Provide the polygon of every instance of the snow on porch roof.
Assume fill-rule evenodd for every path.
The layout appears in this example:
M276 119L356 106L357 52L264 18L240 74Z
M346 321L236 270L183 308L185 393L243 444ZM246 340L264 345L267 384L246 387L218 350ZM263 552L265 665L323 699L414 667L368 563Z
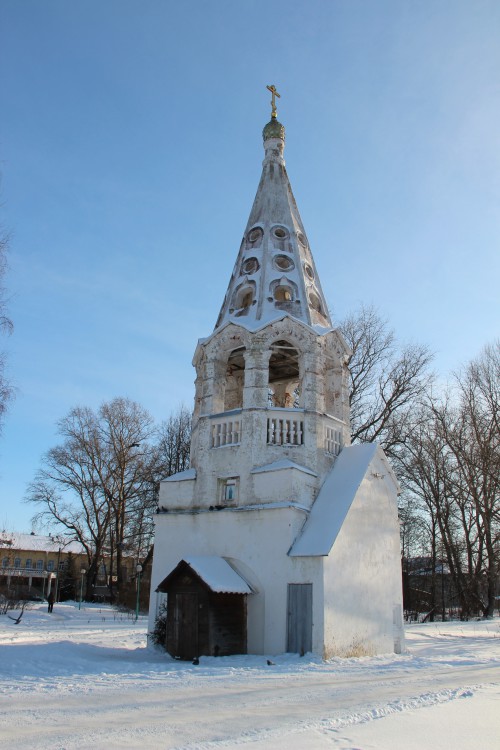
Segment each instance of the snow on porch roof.
M216 556L189 556L183 558L179 563L166 577L158 587L158 591L162 590L163 585L180 564L184 561L193 570L214 593L226 593L249 594L254 593L247 583L231 566L224 558Z

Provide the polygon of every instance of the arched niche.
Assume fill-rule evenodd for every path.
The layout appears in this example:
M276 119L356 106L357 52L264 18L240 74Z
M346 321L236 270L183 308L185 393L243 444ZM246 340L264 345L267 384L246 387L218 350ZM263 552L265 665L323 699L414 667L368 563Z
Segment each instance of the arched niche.
M302 404L300 362L300 354L293 344L283 338L272 343L270 347L271 352L269 360L269 377L268 381L269 395L269 405L273 407L290 408L299 408Z

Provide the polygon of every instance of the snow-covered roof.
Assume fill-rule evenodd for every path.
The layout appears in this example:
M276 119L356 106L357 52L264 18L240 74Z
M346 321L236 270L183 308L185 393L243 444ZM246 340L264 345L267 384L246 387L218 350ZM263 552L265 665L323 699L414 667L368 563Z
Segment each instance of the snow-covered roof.
M247 583L231 566L224 558L216 556L191 556L183 559L215 593L238 593L245 594L252 593L252 590Z
M262 473L276 471L293 468L305 473L309 474L313 476L317 476L315 472L308 468L298 464L288 459L281 459L266 465L258 467L252 470L252 474Z
M332 469L327 476L315 501L300 536L296 540L289 551L290 556L324 556L328 555L342 526L353 501L371 463L379 451L383 458L383 451L376 443L365 443L344 447L338 456ZM388 472L391 476L391 481L396 482L392 470L388 464Z
M189 556L183 558L167 576L157 589L162 590L163 585L170 576L182 562L185 562L204 582L214 593L227 593L248 594L253 593L249 585L231 566L224 558L217 556Z
M177 481L181 481L192 480L196 479L196 468L191 468L186 470L185 470L172 475L163 480L168 482Z
M59 539L54 537L43 535L19 533L0 532L0 548L36 552L60 552L78 554L84 554L85 550L81 543L77 541L66 542L63 538Z

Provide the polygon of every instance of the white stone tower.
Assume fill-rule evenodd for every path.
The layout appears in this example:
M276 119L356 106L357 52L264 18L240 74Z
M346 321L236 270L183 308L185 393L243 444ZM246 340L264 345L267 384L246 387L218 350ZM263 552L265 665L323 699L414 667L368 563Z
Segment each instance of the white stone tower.
M307 651L333 654L355 637L368 643L367 650L391 649L401 635L393 635L393 615L400 605L399 543L396 502L397 482L381 450L373 446L350 446L347 357L350 352L340 333L332 326L308 241L287 175L284 159L285 129L277 120L274 87L268 87L272 94L272 118L263 130L264 156L262 176L221 310L213 334L198 342L193 362L197 372L190 469L161 483L152 580L151 627L161 598L168 594L167 650L186 659L204 653ZM391 534L379 569L370 550L371 564L387 580L387 563L390 557L391 583L389 596L384 595L382 637L377 604L372 620L353 631L346 618L337 625L333 599L350 598L350 590L339 591L339 578L346 582L346 545L358 559L372 543L357 532L373 514L376 531L386 511ZM375 484L369 470L374 462L380 470L371 474L385 479L380 506L369 505L379 494L359 493L363 483ZM342 530L363 498L368 497L368 505L346 539ZM358 570L351 582L359 578L357 597L372 593ZM363 618L359 605L345 602L342 609L353 609L354 622ZM342 567L335 567L335 545L341 548ZM363 562L352 560L357 571Z
M255 492L255 468L286 459L308 469L307 496L294 498L310 505L342 446L350 443L347 369L346 364L348 349L340 334L333 329L311 252L286 171L284 159L285 128L278 122L274 105L272 117L263 132L265 155L261 179L222 307L213 334L199 342L193 361L197 373L191 461L198 474L194 500L199 505L225 505L232 491L231 502L254 503L270 502L270 498ZM225 492L221 478L224 474L237 479L237 486ZM228 446L236 446L234 450L213 451Z

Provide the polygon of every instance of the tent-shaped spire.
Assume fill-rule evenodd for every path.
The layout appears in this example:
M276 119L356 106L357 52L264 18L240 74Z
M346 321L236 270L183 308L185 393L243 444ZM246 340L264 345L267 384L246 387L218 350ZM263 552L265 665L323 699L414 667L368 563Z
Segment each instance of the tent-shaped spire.
M331 327L331 322L307 238L291 188L284 162L285 127L277 120L275 96L279 96L274 86L269 86L272 96L272 114L270 122L264 127L263 136L265 156L261 178L231 279L216 325L216 329L231 320L251 330L273 320L288 315L312 326Z

